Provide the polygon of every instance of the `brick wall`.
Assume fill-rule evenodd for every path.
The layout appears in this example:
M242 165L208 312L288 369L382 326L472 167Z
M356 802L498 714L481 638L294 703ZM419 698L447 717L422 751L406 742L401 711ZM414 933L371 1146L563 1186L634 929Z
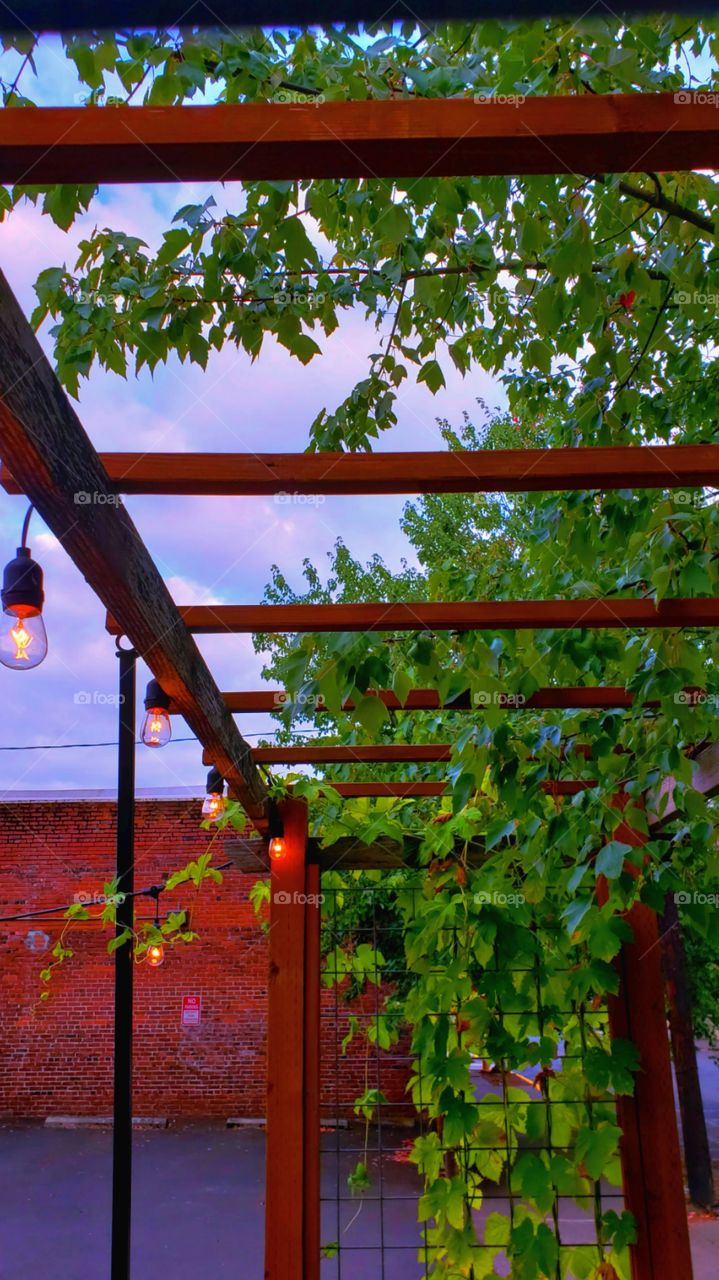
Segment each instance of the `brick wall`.
M178 905L192 910L192 925L201 939L187 947L170 948L160 969L138 964L135 970L134 1114L169 1116L259 1116L264 1114L267 946L248 898L256 877L229 870L221 886L207 883L200 892L184 886L160 899L163 912ZM112 1064L113 964L105 949L108 936L95 924L78 924L67 939L76 954L53 977L50 1001L40 1002L40 972L50 956L29 951L25 943L29 929L45 931L53 946L63 926L56 916L0 925L0 1115L31 1118L65 1114L101 1115L112 1111ZM114 872L115 806L113 802L77 800L0 805L0 916L72 902L77 894L100 893ZM152 884L206 850L209 835L200 829L198 800L137 800L135 888ZM355 1041L341 1059L341 1085L337 1087L335 1038L345 1036L349 1010L341 1003L338 1029L333 992L325 994L322 1020L323 1108L327 1114L348 1113L367 1081L398 1103L404 1101L408 1064L389 1060L380 1067L373 1049L368 1062L365 1042ZM181 1027L181 998L186 994L202 997L201 1026ZM152 900L138 899L137 917L152 917Z

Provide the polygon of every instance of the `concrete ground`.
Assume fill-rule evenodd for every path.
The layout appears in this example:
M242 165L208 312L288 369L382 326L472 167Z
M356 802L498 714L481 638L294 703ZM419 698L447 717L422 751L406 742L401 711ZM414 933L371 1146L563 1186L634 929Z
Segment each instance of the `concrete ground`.
M257 1129L227 1129L223 1126L180 1124L166 1130L148 1129L134 1133L133 1280L153 1280L171 1274L174 1280L260 1280L262 1273L264 1131ZM0 1124L0 1280L108 1280L109 1257L111 1133L107 1130L51 1130L40 1126ZM348 1197L346 1175L363 1156L361 1131L323 1132L323 1243L342 1242L341 1269L335 1256L323 1261L322 1280L420 1280L425 1270L417 1260L418 1232L416 1219L417 1175L407 1160L408 1131L387 1130L383 1136L384 1160L370 1148L368 1160L373 1187L362 1200ZM695 1280L712 1280L719 1275L719 1220L690 1217ZM704 1053L701 1062L702 1082L714 1156L719 1162L719 1070ZM570 1202L562 1208L564 1240L580 1243L587 1216ZM505 1208L501 1187L482 1212ZM377 1196L381 1179L383 1194L382 1209ZM381 1263L381 1244L385 1245L384 1272Z

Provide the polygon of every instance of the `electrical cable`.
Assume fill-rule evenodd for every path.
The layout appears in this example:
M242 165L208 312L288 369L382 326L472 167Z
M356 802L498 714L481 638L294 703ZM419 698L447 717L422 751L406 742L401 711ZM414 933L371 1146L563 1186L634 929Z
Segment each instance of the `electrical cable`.
M33 911L15 915L0 917L0 923L5 923L26 920L66 911L77 903L53 907L48 907ZM156 901L160 893L166 890L166 885L151 885L143 889L136 890L129 894L125 894L124 897L136 898L146 896L154 897ZM223 871L232 868L234 864L231 860L213 869Z
M68 749L118 746L117 741L106 741L104 742L93 742L58 744L30 744L17 746L13 745L6 745L0 746L0 751L28 751L39 750L48 751L58 749ZM306 737L323 733L323 729L309 729L305 731L289 731L292 737ZM256 731L242 735L247 738L262 738L276 736L271 733ZM177 738L172 738L166 745L183 742L198 742L197 738L192 736ZM138 739L136 745L142 745L142 740Z

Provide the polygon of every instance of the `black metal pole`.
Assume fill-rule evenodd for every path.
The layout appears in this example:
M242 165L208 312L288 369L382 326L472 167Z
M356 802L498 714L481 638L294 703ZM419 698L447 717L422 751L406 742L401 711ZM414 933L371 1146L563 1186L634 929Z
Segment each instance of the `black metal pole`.
M131 943L124 943L115 953L114 1070L113 1155L111 1280L129 1280L131 1260L132 1099L133 949ZM134 857L136 654L134 650L118 649L119 664L119 725L116 871L119 894L127 895L118 905L116 915L116 934L134 926Z

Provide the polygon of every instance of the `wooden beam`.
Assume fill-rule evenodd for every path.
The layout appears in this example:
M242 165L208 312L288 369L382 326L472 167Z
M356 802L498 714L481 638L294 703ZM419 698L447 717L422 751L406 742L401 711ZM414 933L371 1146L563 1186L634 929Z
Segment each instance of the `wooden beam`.
M367 844L354 837L342 837L326 848L318 840L310 838L308 842L307 858L309 863L315 865L322 871L340 868L344 870L375 869L390 868L412 864L411 853L416 847L416 842L409 841L407 847L396 841L382 840ZM225 838L222 843L222 855L232 861L237 869L243 872L260 875L269 871L270 861L266 842L258 839Z
M634 704L634 695L619 686L580 686L576 687L546 687L525 698L522 694L511 693L498 695L497 704L511 710L556 708L581 710L627 708ZM411 689L403 705L392 690L367 690L368 695L378 697L391 711L453 710L481 710L485 704L480 695L472 696L468 690L450 701L442 703L437 690L432 688ZM264 713L277 712L292 704L292 697L288 691L277 689L255 690L223 693L225 704L232 713ZM320 695L308 705L306 701L301 704L309 714L329 712L324 699ZM356 704L351 698L341 704L345 711L352 711ZM180 714L173 704L170 709L171 714ZM648 708L659 704L654 702L646 702Z
M421 763L450 762L452 755L452 746L448 743L407 744L399 743L376 743L369 745L339 745L327 744L292 746L252 747L252 757L257 765L273 765L405 763ZM560 756L563 760L573 754L591 759L591 744L578 742L572 739L567 747L561 747ZM209 751L203 750L203 764L211 768L214 763ZM624 748L616 747L615 752L622 752Z
M126 509L117 504L97 454L69 402L4 277L0 273L0 451L29 498L107 609L119 620L118 631L125 634L143 657L201 742L210 751L234 793L255 823L264 824L266 790L245 742L239 732L204 661Z
M410 781L388 782L377 781L337 782L322 780L342 798L371 797L399 798L440 797L451 792L447 783L432 781ZM572 796L598 785L594 780L544 780L541 784L543 790L548 794L556 796Z
M290 799L281 806L286 851L284 859L271 864L267 1025L267 1075L265 1207L265 1280L304 1280L305 1202L304 1126L305 1028L305 961L307 808L303 801Z
M452 749L451 744L376 744L372 745L338 745L254 747L251 752L255 763L264 765L283 764L345 764L447 762L451 759ZM202 762L211 766L213 762L205 751Z
M686 171L715 165L719 140L719 121L713 104L691 94L691 101L678 103L673 93L535 96L515 102L465 99L401 99L289 104L222 104L210 106L68 107L12 111L0 121L0 182L10 184L159 182L362 177L385 178L465 175L578 174L624 173L649 168L655 171Z
M295 28L299 25L338 23L406 21L408 12L406 0L238 0L195 0L189 11L184 0L25 0L9 8L2 18L3 29L10 31L72 31L108 28L113 31L154 28L170 29L188 22L201 27L277 26ZM458 20L474 22L479 18L497 19L496 0L452 0L447 6L436 0L412 0L412 16L419 22ZM502 10L502 19L545 19L550 10L555 15L583 14L587 10L584 0L528 0L511 0ZM657 0L630 0L622 5L622 13L655 13ZM696 15L696 0L673 0L672 11Z
M404 866L417 869L418 865L417 856L421 842L415 838L407 837L403 843L386 839L381 839L368 844L355 837L342 837L325 847L318 839L309 838L307 855L308 863L318 868L320 872L335 870L364 870L391 869ZM269 873L270 865L267 845L263 840L226 838L222 843L222 852L241 872L261 875ZM467 847L463 844L457 852L463 859L466 851L468 864L472 866L480 865L487 856L479 841Z
M99 457L116 492L126 494L245 496L344 495L371 495L432 493L527 492L565 490L719 486L719 444L692 445L414 452L281 454L139 453L104 453ZM10 494L22 491L8 469L0 465L0 482Z
M384 603L253 605L196 605L179 607L179 613L189 630L197 634L372 632L412 631L445 631L596 628L698 628L719 626L719 598L664 599L658 604L647 598L590 598L577 600ZM106 625L112 635L123 629L109 612Z

